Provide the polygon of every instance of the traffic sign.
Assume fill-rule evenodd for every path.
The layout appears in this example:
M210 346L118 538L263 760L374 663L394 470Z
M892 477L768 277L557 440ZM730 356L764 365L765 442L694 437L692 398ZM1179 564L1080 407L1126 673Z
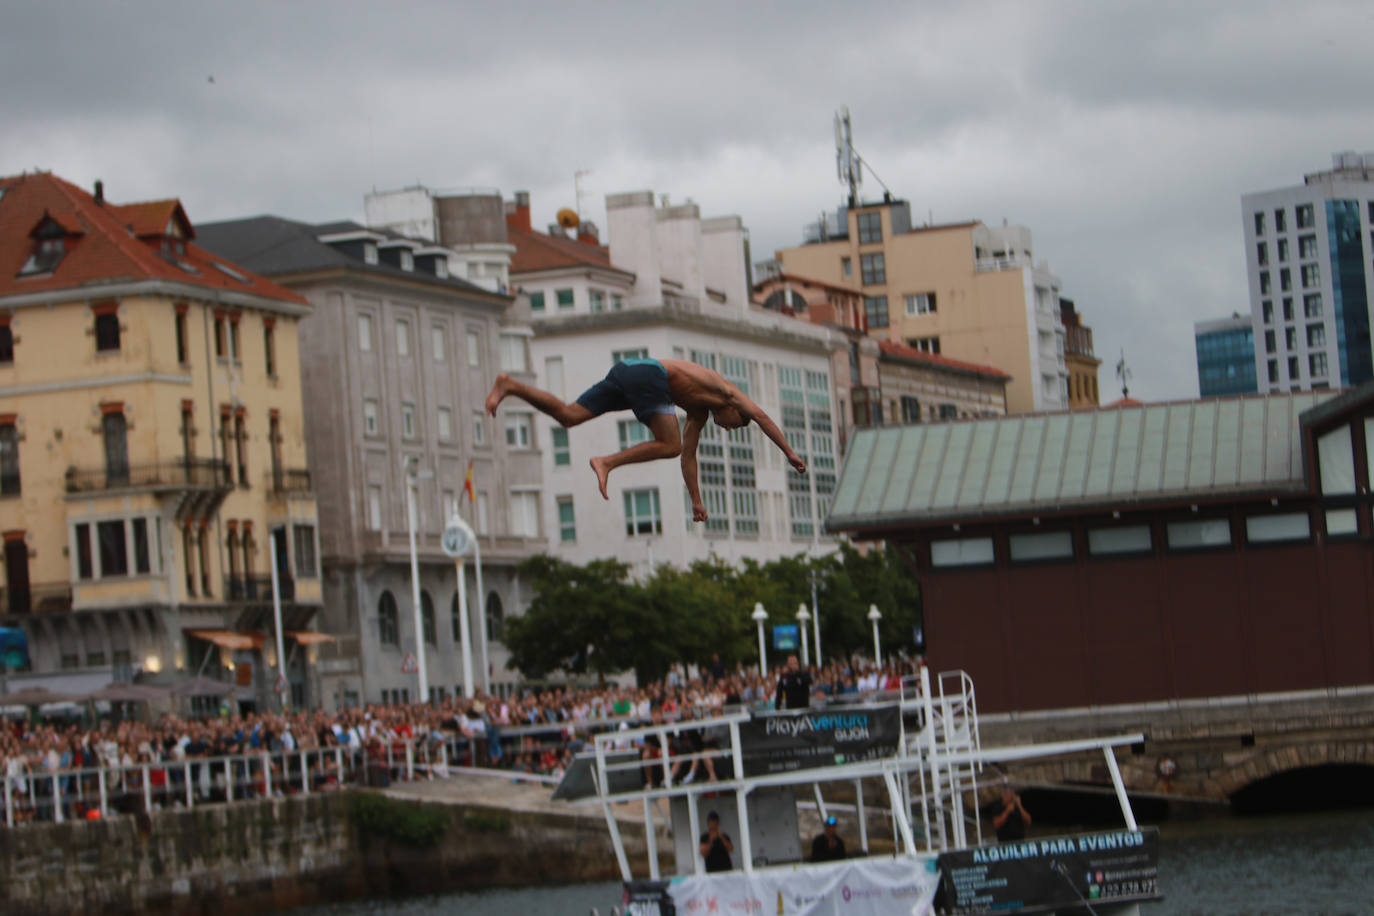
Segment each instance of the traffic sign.
M443 533L441 541L441 547L448 556L456 559L471 553L475 543L475 534L472 528L459 516L455 514L448 522Z
M409 674L413 674L418 672L418 662L414 652L407 652L403 660L402 667L402 673Z

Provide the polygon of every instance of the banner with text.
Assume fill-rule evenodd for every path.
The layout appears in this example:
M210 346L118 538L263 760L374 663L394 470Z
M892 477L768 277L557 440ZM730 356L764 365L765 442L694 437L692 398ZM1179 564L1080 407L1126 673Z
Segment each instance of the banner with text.
M1010 911L1029 912L1103 903L1125 903L1158 899L1158 831L1152 828L1063 837L1039 838L940 854L940 912L955 914L979 914Z
M896 755L902 730L900 708L893 706L815 711L794 711L756 717L739 726L745 776L753 776L869 760Z

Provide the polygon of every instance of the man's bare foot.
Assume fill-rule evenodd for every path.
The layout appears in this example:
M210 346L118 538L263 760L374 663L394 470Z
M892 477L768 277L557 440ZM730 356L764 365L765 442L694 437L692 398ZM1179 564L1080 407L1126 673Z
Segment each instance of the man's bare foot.
M507 374L501 373L497 377L490 392L485 401L485 409L489 415L494 416L500 403L509 392L511 381Z
M591 458L590 465L597 477L601 494L605 499L609 499L607 488L608 477L610 470L608 459L604 458Z

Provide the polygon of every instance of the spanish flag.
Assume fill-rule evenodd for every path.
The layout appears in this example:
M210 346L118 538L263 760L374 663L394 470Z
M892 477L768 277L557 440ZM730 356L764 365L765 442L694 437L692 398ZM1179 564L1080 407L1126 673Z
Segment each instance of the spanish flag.
M474 475L474 470L473 461L470 460L465 479L464 486L464 491L469 499L470 505L475 504Z

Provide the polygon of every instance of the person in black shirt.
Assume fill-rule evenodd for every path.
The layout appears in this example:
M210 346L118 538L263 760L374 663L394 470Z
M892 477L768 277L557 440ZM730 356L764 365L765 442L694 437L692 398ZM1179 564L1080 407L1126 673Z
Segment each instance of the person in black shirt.
M1031 824L1031 817L1024 807L1018 794L1014 792L1010 786L1004 786L1001 795L1001 806L994 818L994 825L999 842L1006 842L1024 839L1027 827Z
M730 837L720 830L719 817L716 811L711 811L707 818L707 831L700 836L700 852L705 862L706 872L717 872L730 871L733 867L731 857L734 848Z
M805 709L809 706L812 680L809 672L801 670L796 655L788 657L787 665L778 681L775 698L775 707L779 709Z
M830 816L825 819L824 832L816 836L813 841L811 855L811 862L837 861L846 858L846 849L842 838L838 835L836 817Z

